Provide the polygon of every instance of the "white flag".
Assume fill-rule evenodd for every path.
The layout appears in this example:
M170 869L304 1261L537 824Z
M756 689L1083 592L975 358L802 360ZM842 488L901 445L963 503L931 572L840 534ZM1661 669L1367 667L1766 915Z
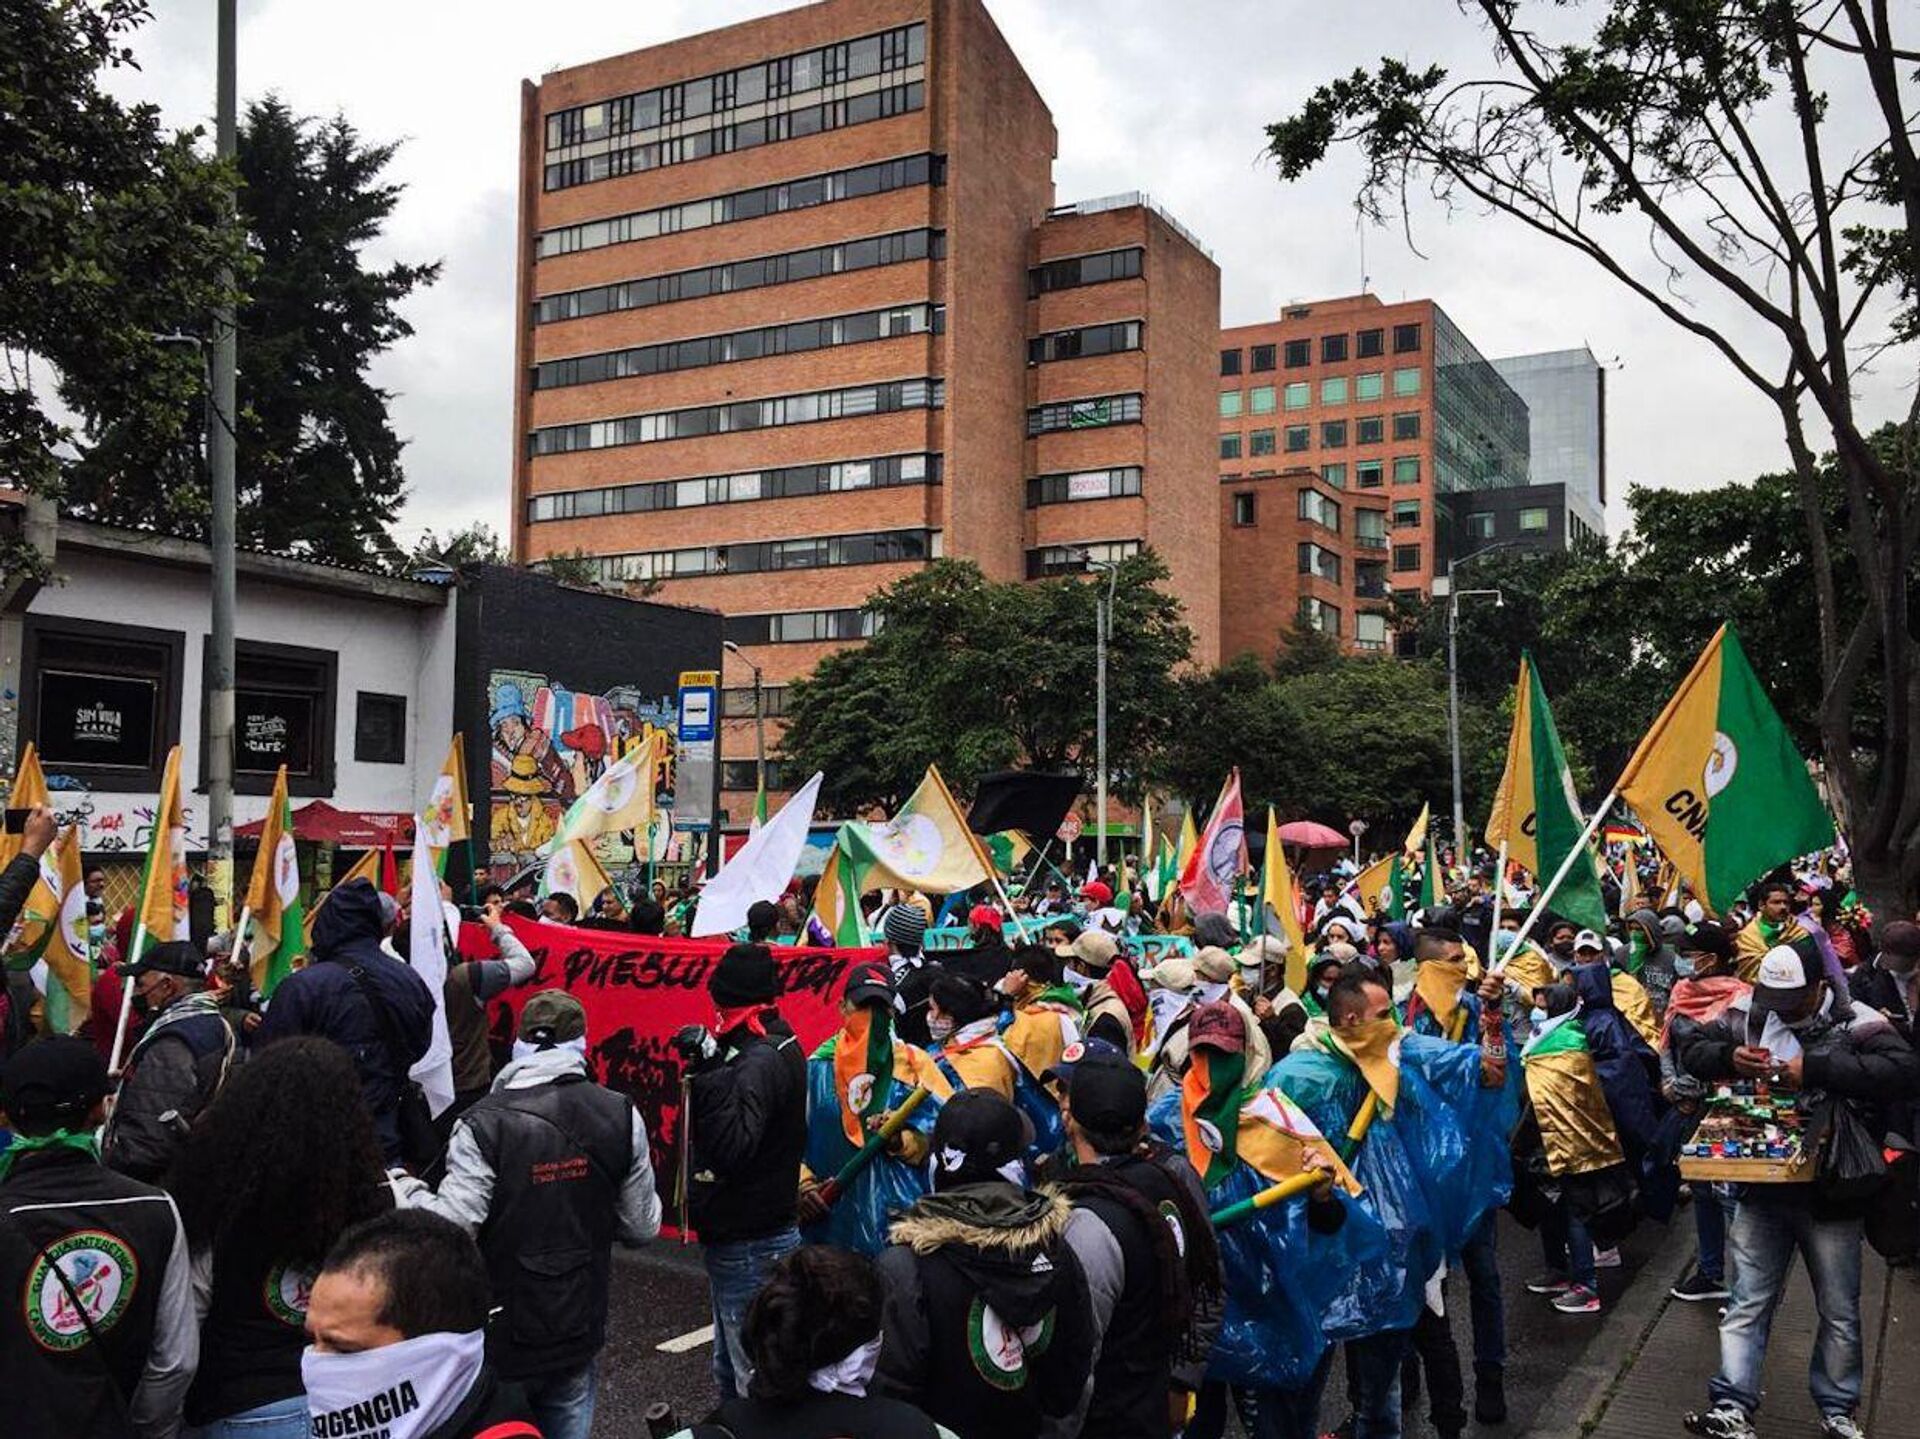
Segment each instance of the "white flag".
M818 772L761 826L702 889L690 933L693 938L728 933L744 925L749 907L756 901L777 899L793 876L806 843L822 774Z
M444 990L447 973L447 929L432 852L427 841L425 824L416 818L410 895L409 964L428 987L434 1003L430 1044L424 1056L412 1068L409 1075L421 1085L433 1114L437 1117L454 1101L451 1044L445 1015Z

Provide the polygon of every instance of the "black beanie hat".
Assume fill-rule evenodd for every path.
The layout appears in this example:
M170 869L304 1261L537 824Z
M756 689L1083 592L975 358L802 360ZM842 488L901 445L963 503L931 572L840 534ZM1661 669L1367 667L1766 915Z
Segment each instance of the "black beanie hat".
M760 944L742 943L730 946L723 954L708 982L708 991L715 1004L724 1009L739 1008L754 1004L771 1004L780 994L779 976L768 946Z

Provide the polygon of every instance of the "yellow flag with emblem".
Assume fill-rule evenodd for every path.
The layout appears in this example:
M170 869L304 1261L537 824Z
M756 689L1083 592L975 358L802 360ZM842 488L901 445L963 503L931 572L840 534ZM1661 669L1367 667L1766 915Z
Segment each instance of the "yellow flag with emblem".
M262 998L270 998L282 980L292 973L297 959L306 950L298 864L289 795L287 767L279 766L245 899L255 932L251 944L251 980Z
M44 1011L49 1032L71 1035L88 1016L93 973L88 944L88 922L78 827L70 825L40 859L40 872L21 917L18 948L35 956L33 971L36 984L44 993Z
M8 802L9 808L26 809L50 804L49 792L42 765L33 742L29 741L23 746L11 785ZM18 834L0 834L0 868L20 852L22 837Z
M156 809L136 912L134 955L136 959L156 944L189 938L188 907L189 878L186 857L186 823L180 793L181 748L176 744L169 753Z
M556 851L570 840L588 840L607 833L634 831L637 846L645 843L659 817L656 798L656 778L665 757L666 731L651 730L640 743L607 767L567 811L559 824L553 844Z
M947 895L993 881L995 870L979 838L973 834L936 766L929 766L921 783L890 821L870 827L867 836L874 858L861 875L861 893L884 887Z
M558 893L571 894L581 914L585 914L592 903L612 885L587 841L576 839L556 844L543 870L540 888L542 896Z
M437 851L444 851L452 844L470 838L469 806L464 757L464 736L456 733L421 817L429 846Z
M1284 970L1286 986L1297 994L1306 992L1307 947L1291 874L1285 858L1275 811L1270 806L1267 826L1261 890L1263 919L1267 933L1283 939L1288 947Z

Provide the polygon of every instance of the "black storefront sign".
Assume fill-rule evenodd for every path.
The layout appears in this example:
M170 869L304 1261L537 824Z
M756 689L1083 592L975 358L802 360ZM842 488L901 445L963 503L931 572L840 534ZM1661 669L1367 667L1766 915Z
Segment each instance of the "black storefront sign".
M235 772L273 775L281 764L287 765L290 778L312 776L315 747L315 699L314 695L242 689L236 690L236 721L234 748Z
M151 765L156 746L155 728L160 710L160 682L154 678L86 673L48 668L40 671L34 733L41 758L48 766L94 766L143 770Z

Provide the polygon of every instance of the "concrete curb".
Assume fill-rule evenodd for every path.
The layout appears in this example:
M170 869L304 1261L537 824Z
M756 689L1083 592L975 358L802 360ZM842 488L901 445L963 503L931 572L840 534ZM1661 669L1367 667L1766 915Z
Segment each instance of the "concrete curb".
M1626 1291L1606 1315L1578 1361L1570 1367L1537 1412L1534 1423L1528 1429L1529 1439L1582 1439L1601 1421L1619 1380L1632 1365L1667 1306L1673 1302L1669 1290L1690 1269L1697 1237L1689 1208L1678 1207L1657 1247L1641 1266Z

